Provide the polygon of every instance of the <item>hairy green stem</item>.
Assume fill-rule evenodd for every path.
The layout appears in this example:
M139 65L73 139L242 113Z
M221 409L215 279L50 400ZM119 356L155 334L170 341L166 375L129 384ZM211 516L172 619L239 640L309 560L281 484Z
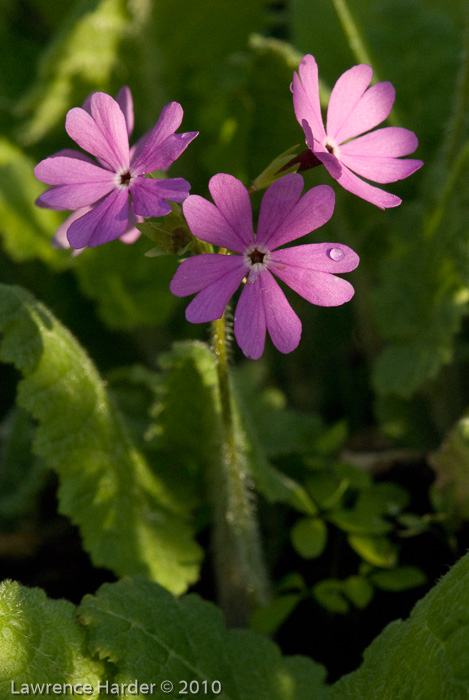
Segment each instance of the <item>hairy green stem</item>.
M254 609L266 601L268 586L251 486L246 471L245 459L239 444L237 421L228 366L225 317L212 322L214 351L216 356L223 432L222 459L215 467L211 485L214 523L213 528L213 541L215 572L217 583L219 603L230 626L246 626Z

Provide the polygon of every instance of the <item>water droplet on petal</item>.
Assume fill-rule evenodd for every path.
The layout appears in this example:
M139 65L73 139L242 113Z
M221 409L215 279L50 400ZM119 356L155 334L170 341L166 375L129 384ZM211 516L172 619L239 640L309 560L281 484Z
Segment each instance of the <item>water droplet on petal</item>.
M337 262L342 260L343 259L345 255L344 251L340 248L332 248L328 250L328 256L333 260Z

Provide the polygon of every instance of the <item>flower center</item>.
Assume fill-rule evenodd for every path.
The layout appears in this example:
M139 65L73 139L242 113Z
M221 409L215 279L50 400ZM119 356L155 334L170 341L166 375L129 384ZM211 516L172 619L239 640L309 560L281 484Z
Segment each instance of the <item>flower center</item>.
M266 253L262 251L261 251L256 248L252 252L248 254L248 256L252 264L252 265L261 264L263 263Z
M337 145L333 140L328 137L327 137L324 143L324 146L328 152L332 154L337 157L339 157L339 149Z
M128 189L130 185L134 179L134 176L129 168L126 168L121 170L116 173L115 181L115 185L120 189Z
M246 251L244 255L244 262L249 271L248 276L248 283L252 283L256 281L260 273L266 269L270 260L270 253L264 246L260 245L252 244Z
M130 171L126 171L126 172L121 174L120 177L120 181L121 185L125 186L129 186L131 180L131 176Z

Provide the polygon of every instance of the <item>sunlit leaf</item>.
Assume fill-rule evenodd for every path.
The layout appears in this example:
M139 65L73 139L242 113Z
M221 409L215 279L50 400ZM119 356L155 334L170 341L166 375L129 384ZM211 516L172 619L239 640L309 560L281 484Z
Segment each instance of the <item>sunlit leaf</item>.
M13 363L25 376L18 388L18 403L39 422L32 449L59 475L59 505L61 512L67 515L79 526L84 546L97 566L107 567L119 575L144 572L174 591L181 592L197 578L201 551L193 539L188 520L176 508L162 478L149 465L129 437L122 418L108 397L104 384L92 362L73 337L44 306L23 289L0 285L0 327L4 330L0 355L1 361Z

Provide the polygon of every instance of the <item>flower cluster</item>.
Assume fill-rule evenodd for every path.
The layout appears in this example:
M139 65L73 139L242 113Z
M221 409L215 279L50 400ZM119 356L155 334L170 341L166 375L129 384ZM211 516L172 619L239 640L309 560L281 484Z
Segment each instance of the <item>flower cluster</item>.
M288 354L298 346L302 325L276 279L280 280L315 306L337 306L350 300L354 293L351 283L336 275L354 270L360 262L357 253L341 243L311 243L290 247L282 247L324 225L333 215L335 196L331 186L319 185L302 194L304 183L301 174L274 175L263 197L255 234L249 192L239 180L228 174L219 173L210 179L209 189L214 203L196 195L189 195L190 184L181 177L157 179L148 175L168 169L196 136L197 132L177 133L184 112L176 101L165 106L155 127L130 148L128 143L134 124L131 90L123 87L116 100L104 93L93 93L81 107L67 112L66 133L82 148L95 157L98 163L83 153L66 148L36 165L35 176L51 187L37 199L38 206L74 211L55 234L56 245L78 249L95 246L118 238L132 243L140 233L134 225L146 217L163 217L171 211L170 201L182 203L185 220L195 238L217 247L219 252L205 252L182 261L169 286L175 296L196 295L186 308L186 320L197 324L221 318L233 294L242 286L234 317L234 335L245 356L256 359L262 356L267 332L278 351ZM422 166L421 160L403 159L418 147L415 133L399 127L374 128L388 117L396 94L389 81L371 85L372 68L361 64L345 72L333 87L327 111L326 129L321 114L317 63L312 55L305 55L293 77L292 90L295 115L304 132L311 163L323 164L331 176L345 189L383 209L401 204L400 198L366 182L389 183L405 178Z
M75 211L58 235L62 241L65 228L68 241L72 248L93 247L123 236L134 240L138 233L135 227L137 217L164 216L172 210L168 201L181 202L189 195L190 185L184 178L158 179L144 177L154 171L167 169L181 154L196 136L197 132L175 134L182 121L183 113L181 106L176 101L165 106L155 127L132 148L128 145L134 122L132 98L128 87L119 92L117 101L105 93L93 93L81 107L69 110L66 120L66 132L79 146L96 157L99 165L83 153L69 149L61 151L42 161L35 168L36 178L52 186L38 198L37 205L58 210L67 209Z
M272 184L263 197L256 236L253 230L251 203L247 189L238 179L226 174L217 174L210 180L209 189L216 205L197 195L190 195L183 205L184 214L194 235L200 239L234 251L235 255L203 254L187 259L181 263L170 285L171 292L179 297L198 293L186 309L186 319L194 323L211 321L221 317L229 300L246 277L234 316L234 331L237 342L247 357L257 359L263 354L266 329L279 352L288 353L297 347L301 334L301 323L274 277L281 280L310 302L322 306L336 306L350 300L354 292L352 284L334 274L353 270L358 264L359 258L348 246L332 243L309 244L281 249L283 245L299 238L327 222L332 215L334 207L334 192L328 185L313 187L302 198L303 178L298 174L286 175Z
M339 79L332 90L327 111L327 128L325 130L320 107L318 69L314 56L306 55L300 63L298 73L294 74L292 87L295 115L305 134L307 146L324 165L332 177L345 189L383 209L398 206L401 202L400 198L373 186L361 179L358 175L378 183L389 183L406 178L422 166L422 161L413 159L400 160L400 157L413 153L419 143L414 133L399 127L387 127L374 131L370 131L388 117L394 102L395 90L390 82L381 82L369 87L373 72L371 67L363 64L355 66L344 73Z

